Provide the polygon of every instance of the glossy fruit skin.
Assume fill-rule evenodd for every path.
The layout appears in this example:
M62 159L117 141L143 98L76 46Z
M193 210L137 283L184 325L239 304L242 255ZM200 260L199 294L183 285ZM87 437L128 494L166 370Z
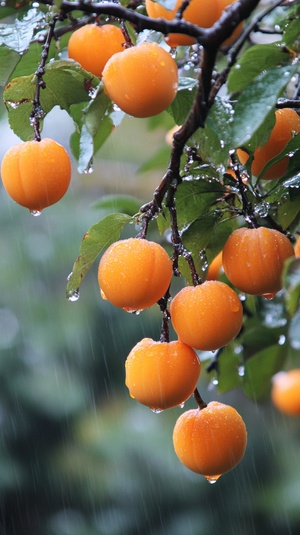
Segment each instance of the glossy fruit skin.
M120 240L112 244L105 252L100 261L98 271L98 280L102 295L114 305L129 311L138 311L152 306L165 294L170 284L172 276L172 263L166 251L158 244L145 239L129 238L130 239Z
M189 6L185 10L182 19L188 22L190 22L204 28L208 28L212 26L217 19L217 3L213 0L191 0ZM178 10L182 3L182 0L177 0L176 4L174 9L170 11L157 3L156 3L151 0L146 0L145 6L148 15L153 18L163 18L166 20L173 20ZM196 40L192 37L182 34L169 34L166 41L170 47L184 46L188 46L195 44Z
M288 371L281 371L274 376L272 380L271 398L275 407L283 413L292 416L300 416L300 369L293 369Z
M244 21L242 21L235 29L230 37L227 39L222 43L222 47L226 47L230 45L237 39L240 34L242 30L244 25ZM237 0L217 0L217 20L220 18L224 10L235 2Z
M241 303L236 293L229 286L222 282L218 281L207 281L202 284L194 287L190 286L183 288L172 300L170 307L171 320L175 331L181 341L198 350L209 351L215 350L226 345L237 336L241 328L243 319L243 311Z
M300 256L300 236L298 236L294 247L295 255L298 259Z
M146 43L126 49L124 52L116 54L108 61L103 71L103 79L105 91L109 98L126 113L132 116L142 118L153 116L158 114L165 110L173 101L176 95L178 86L178 71L176 63L169 53L156 43Z
M241 228L234 231L230 236L224 246L222 259L224 271L229 281L237 288L241 291L250 294L255 295L276 294L282 287L281 276L283 269L285 260L290 257L294 256L294 250L292 245L288 238L279 231L262 227L256 229L250 228Z
M245 424L242 418L234 408L228 405L213 401L208 404L206 408L202 409L194 409L183 413L176 422L173 434L173 441L175 452L181 462L190 470L197 473L215 478L233 469L242 459L245 453L247 442L247 432Z
M86 70L98 77L102 77L102 72L107 62L114 54L125 50L124 45L125 39L121 29L116 26L109 24L101 26L89 24L75 31L71 36L68 43L68 56L79 63Z
M71 164L69 155L65 148L50 138L45 138L40 141L28 141L14 146L7 151L3 158L1 166L1 174L4 187L7 192L14 201L32 211L41 211L45 208L55 203L61 199L67 191L71 177Z
M254 153L254 159L251 167L251 171L254 176L258 177L267 163L281 152L289 141L291 140L294 134L300 132L300 118L296 111L292 109L286 108L275 111L275 124L268 140L262 147L258 147ZM260 177L265 180L276 180L280 178L286 173L288 168L289 159L286 155L286 157L274 164ZM242 164L246 163L249 156L245 151L238 149L237 154Z
M174 407L182 404L192 395L196 387L200 372L200 363L197 355L193 349L179 341L168 342L156 342L149 338L145 338L134 347L128 356L125 364L126 376L125 383L129 390L131 396L142 404L154 409L162 410Z
M222 267L222 251L220 251L212 261L209 265L207 272L206 280L217 280L219 277L221 273Z

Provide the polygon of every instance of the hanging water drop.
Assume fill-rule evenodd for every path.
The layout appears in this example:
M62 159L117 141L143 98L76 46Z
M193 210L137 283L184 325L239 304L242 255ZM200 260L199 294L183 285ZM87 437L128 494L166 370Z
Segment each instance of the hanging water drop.
M215 484L217 481L221 476L221 473L220 475L212 476L204 476L209 483L211 484Z
M40 216L42 212L38 210L30 210L30 214L34 217L36 217Z
M161 414L159 413L163 412L163 409L158 408L154 408L150 407L151 411L156 414Z
M180 404L179 407L179 408L183 409L185 405L185 402L184 402Z
M70 291L67 295L67 299L72 302L74 302L78 300L80 296L80 294L79 289L78 289Z

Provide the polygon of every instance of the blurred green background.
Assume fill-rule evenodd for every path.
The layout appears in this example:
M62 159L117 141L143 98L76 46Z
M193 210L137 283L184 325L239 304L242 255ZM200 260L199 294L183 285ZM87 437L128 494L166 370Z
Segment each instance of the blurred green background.
M72 185L64 199L35 218L11 201L1 187L0 194L0 432L0 534L6 535L212 535L217 532L228 535L292 535L300 533L300 489L299 420L282 416L268 403L260 405L248 400L238 391L221 396L216 391L204 367L199 387L204 400L220 399L235 406L247 424L249 441L245 457L239 466L212 486L203 478L190 472L178 462L172 447L172 429L182 409L175 409L156 414L131 399L124 384L124 361L130 349L144 336L159 338L161 313L155 308L135 316L116 309L100 298L95 265L82 285L80 300L72 303L65 299L66 280L79 251L80 242L87 229L106 214L92 205L105 194L124 193L134 195L144 202L150 198L164 171L139 172L140 166L154 158L159 150L162 164L168 151L164 136L171 123L166 115L157 127L148 121L126 119L96 156L93 174L78 175L74 161ZM47 118L43 134L52 136L67 147L72 127L65 113L54 110ZM2 109L0 157L17 140L10 132ZM194 401L190 400L185 407L195 407Z

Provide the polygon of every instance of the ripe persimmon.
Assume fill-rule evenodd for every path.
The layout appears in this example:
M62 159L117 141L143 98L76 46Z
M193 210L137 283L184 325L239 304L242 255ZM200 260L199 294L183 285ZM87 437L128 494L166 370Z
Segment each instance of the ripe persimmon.
M67 190L71 179L71 164L69 155L65 148L52 139L45 138L40 141L27 141L11 147L5 154L2 160L1 167L1 174L4 187L7 192L14 201L27 208L32 212L39 212L58 201L63 197Z
M294 246L295 255L297 258L300 257L300 237L299 235Z
M278 372L272 379L271 398L275 407L285 414L299 416L300 414L300 369L290 369L292 370Z
M150 42L128 48L123 52L115 54L111 58L107 63L103 71L103 79L105 91L109 98L122 110L128 114L140 118L154 116L165 110L173 101L176 95L178 86L178 71L176 63L169 53L155 42Z
M170 258L164 248L156 243L145 239L133 238L120 240L112 244L105 252L100 261L98 271L98 279L102 297L106 299L116 306L124 309L128 311L136 311L150 307L158 301L167 291L171 281L172 275L172 263Z
M69 40L68 45L68 56L79 63L86 70L98 77L102 77L102 72L108 60L116 53L125 50L123 46L125 41L124 36L120 28L111 24L106 24L101 26L93 24L88 24L74 31Z
M209 265L207 271L206 280L216 280L219 278L222 268L222 251L220 251L215 257Z
M189 22L204 28L208 28L212 26L217 19L217 0L191 0L189 4L183 13L182 20ZM145 6L148 15L153 18L163 18L170 21L174 19L176 14L182 3L182 0L177 0L175 7L170 11L158 3L151 0L146 0ZM166 41L170 47L185 46L195 44L196 40L190 36L182 34L169 34Z
M214 401L212 401L204 409L193 409L183 413L176 422L173 434L173 441L175 452L181 462L189 469L204 476L212 483L216 481L220 476L234 468L242 459L246 450L247 440L247 432L245 424L239 413L232 407L228 405Z
M251 171L254 176L258 177L263 170L264 166L272 159L280 154L280 153L295 134L300 132L300 117L295 110L287 108L281 109L275 111L275 124L267 141L263 146L257 148L254 153L254 158L251 167ZM260 177L265 180L276 180L282 177L287 172L289 160L288 155L281 160L274 164ZM246 163L249 157L248 154L244 150L238 149L237 154L242 164Z
M138 343L131 351L127 358L125 365L126 375L126 379L125 383L129 390L131 396L141 403L149 407L153 410L161 410L171 408L182 404L192 395L196 387L200 372L200 363L197 355L193 349L180 341L164 342L157 342L149 338L145 338Z
M285 260L294 255L294 250L292 245L288 238L283 234L276 230L263 227L257 228L240 228L235 230L229 237L223 249L222 259L224 271L229 281L237 288L241 291L249 294L260 295L276 294L282 287L281 277Z
M171 320L175 331L181 341L198 350L215 350L224 346L234 339L241 329L243 318L243 311L241 303L236 292L223 282L212 280L196 286L188 286L179 291L172 300L170 307Z

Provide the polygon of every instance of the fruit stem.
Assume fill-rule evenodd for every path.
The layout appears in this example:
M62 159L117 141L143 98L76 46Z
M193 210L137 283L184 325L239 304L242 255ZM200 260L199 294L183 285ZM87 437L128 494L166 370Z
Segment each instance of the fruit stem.
M198 389L196 388L193 395L200 410L201 410L207 407L207 405L203 400L200 394Z
M36 79L36 84L35 93L33 101L33 107L32 111L30 115L30 123L33 127L34 131L34 139L41 142L40 122L46 115L41 106L40 101L40 93L41 89L45 89L46 85L44 81L43 76L45 72L45 65L48 57L50 45L54 34L55 26L57 22L61 17L59 14L55 14L52 19L48 24L49 28L45 42L42 48L41 60L37 69L35 73Z
M240 167L236 159L235 155L235 151L231 151L230 156L232 164L232 168L235 173L241 197L242 205L242 214L250 229L251 228L257 228L259 226L254 213L254 209L252 203L248 200L247 193L248 190L242 179L240 171Z
M160 337L160 342L169 342L170 339L169 334L169 324L170 316L167 306L168 308L168 301L170 297L169 288L166 293L158 302L158 304L163 315L162 320L161 332Z

